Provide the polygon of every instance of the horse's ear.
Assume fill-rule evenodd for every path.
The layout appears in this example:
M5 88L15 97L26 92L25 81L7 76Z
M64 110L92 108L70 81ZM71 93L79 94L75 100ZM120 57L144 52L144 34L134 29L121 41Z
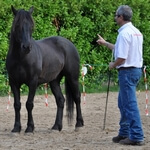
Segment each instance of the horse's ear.
M29 9L29 13L32 14L33 12L33 6Z
M18 14L17 13L17 10L11 5L11 8L14 15Z

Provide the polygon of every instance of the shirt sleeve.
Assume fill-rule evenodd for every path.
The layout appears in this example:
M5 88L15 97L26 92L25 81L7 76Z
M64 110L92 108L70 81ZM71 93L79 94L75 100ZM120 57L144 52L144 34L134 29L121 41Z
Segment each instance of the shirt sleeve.
M115 48L116 53L115 56L116 54L116 59L119 58L127 59L129 52L129 44L130 46L129 40L130 42L129 36L119 35L117 38L117 43L116 41Z

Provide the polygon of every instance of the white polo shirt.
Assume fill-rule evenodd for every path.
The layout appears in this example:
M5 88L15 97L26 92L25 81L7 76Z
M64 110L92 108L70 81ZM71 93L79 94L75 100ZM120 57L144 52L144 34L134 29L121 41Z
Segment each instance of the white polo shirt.
M125 63L119 66L117 66L117 68L124 67L135 67L139 68L142 67L143 63L143 36L141 32L135 27L133 26L131 22L124 24L118 31L119 33L116 40L114 52L115 60L118 58L122 58L125 59Z

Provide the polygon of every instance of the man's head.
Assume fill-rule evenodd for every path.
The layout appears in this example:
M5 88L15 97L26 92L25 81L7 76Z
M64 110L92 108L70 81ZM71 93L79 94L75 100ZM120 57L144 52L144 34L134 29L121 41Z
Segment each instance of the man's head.
M119 26L121 26L127 22L129 22L133 19L132 18L133 13L131 8L127 5L123 5L119 6L116 12L115 19L115 20Z

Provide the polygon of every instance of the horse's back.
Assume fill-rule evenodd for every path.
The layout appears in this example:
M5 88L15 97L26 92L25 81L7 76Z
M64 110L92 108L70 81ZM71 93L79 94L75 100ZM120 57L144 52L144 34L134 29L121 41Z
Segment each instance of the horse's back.
M73 55L77 57L79 57L78 52L76 48L73 43L69 40L63 37L59 36L53 36L51 37L50 37L40 40L37 41L37 45L38 43L40 47L41 47L42 51L47 51L49 54L50 50L52 52L58 52L65 53L67 55Z

